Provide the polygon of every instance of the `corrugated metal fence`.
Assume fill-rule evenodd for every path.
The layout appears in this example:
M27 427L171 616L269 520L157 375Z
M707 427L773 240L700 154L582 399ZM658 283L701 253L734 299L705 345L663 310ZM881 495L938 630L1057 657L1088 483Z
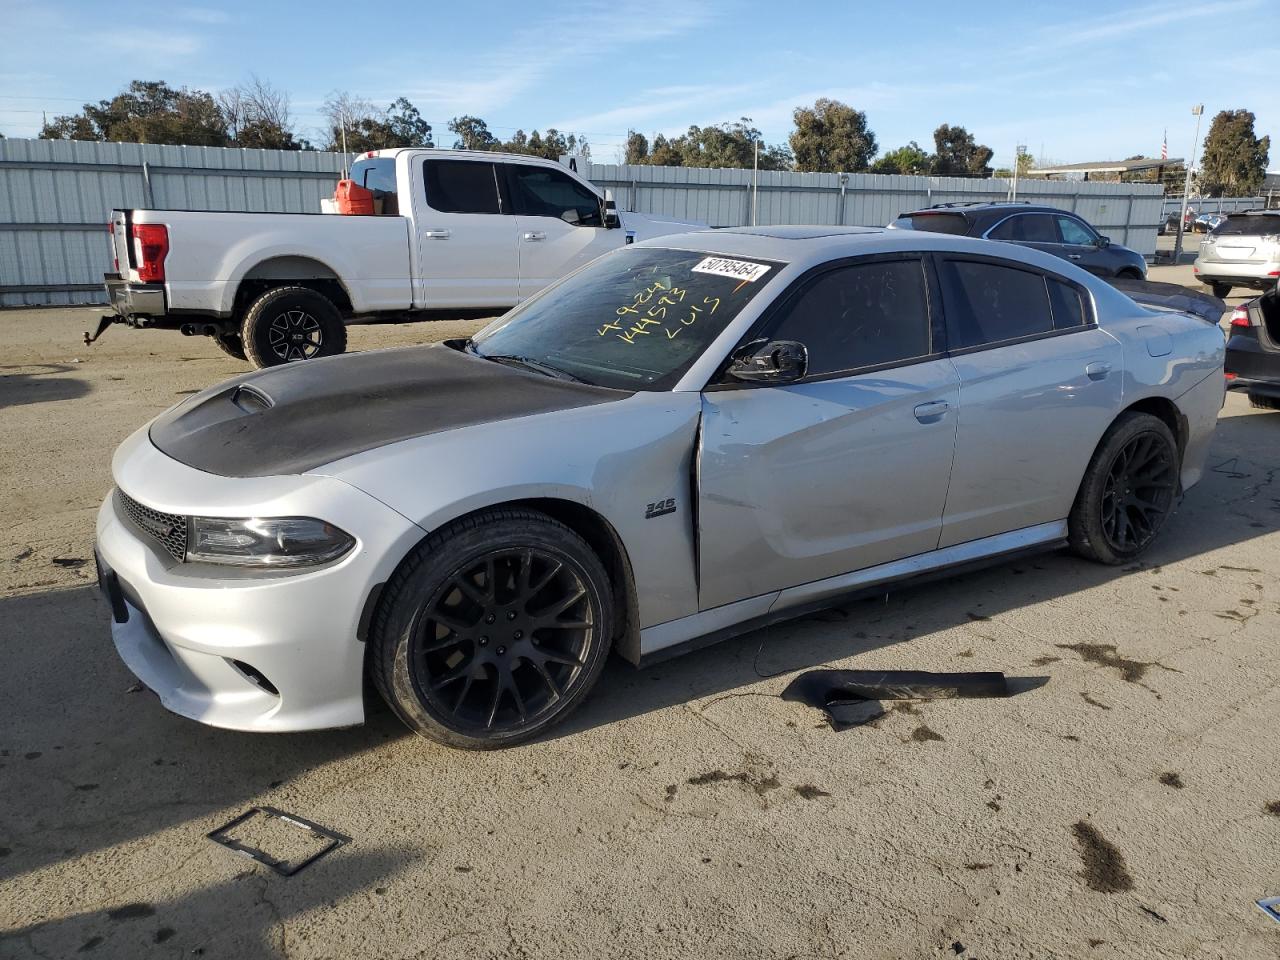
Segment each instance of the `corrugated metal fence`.
M1011 186L1008 180L858 174L762 172L753 198L751 170L590 164L584 174L596 184L613 190L618 208L706 221L710 226L734 226L753 223L752 209L755 204L755 222L763 225L794 223L871 226L882 226L904 212L940 203L1006 200ZM1155 253L1156 231L1160 221L1163 186L1151 184L1024 180L1019 183L1018 198L1075 212L1114 240L1147 255Z
M0 306L104 302L102 274L111 268L106 222L111 209L140 207L230 211L317 212L322 197L331 196L344 157L329 153L136 144L0 139Z
M316 212L322 198L330 195L344 160L341 154L153 145L0 139L0 306L102 302L101 275L111 267L105 224L111 208L133 207L260 212ZM937 203L1006 199L1008 181L859 174L761 173L754 195L750 170L685 168L589 164L581 172L599 186L612 189L619 208L703 221L713 226L744 225L754 221L761 224L806 223L880 226L905 211ZM1153 253L1162 204L1162 188L1157 185L1022 181L1018 197L1075 211L1114 239L1146 254Z

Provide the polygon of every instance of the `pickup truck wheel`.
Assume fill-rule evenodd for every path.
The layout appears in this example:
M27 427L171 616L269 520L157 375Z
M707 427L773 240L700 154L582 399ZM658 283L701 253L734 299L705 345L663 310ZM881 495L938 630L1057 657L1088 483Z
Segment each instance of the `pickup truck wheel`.
M1219 299L1225 299L1230 295L1232 288L1231 284L1220 282L1215 282L1211 284L1212 294Z
M1068 521L1069 544L1077 554L1097 562L1115 565L1133 560L1149 547L1173 510L1178 485L1179 453L1172 432L1162 420L1149 414L1134 412L1123 414L1105 434L1086 471Z
M540 735L575 709L595 684L611 649L613 614L609 578L599 558L574 531L544 514L522 509L496 509L452 523L428 537L403 562L384 589L370 634L369 671L380 693L405 724L423 736L455 748L490 749L519 743Z
M242 340L239 334L214 335L212 339L222 352L235 359L242 361L247 360Z
M254 366L260 368L340 354L346 349L346 328L338 309L322 294L305 287L291 286L271 289L254 301L244 316L240 336L246 357Z

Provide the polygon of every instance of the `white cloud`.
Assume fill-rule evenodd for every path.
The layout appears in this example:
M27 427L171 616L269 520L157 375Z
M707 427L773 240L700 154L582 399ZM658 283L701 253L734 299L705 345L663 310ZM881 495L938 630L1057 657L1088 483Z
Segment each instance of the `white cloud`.
M199 7L187 7L174 11L178 18L192 22L208 25L219 25L229 23L232 18L224 11L215 9Z

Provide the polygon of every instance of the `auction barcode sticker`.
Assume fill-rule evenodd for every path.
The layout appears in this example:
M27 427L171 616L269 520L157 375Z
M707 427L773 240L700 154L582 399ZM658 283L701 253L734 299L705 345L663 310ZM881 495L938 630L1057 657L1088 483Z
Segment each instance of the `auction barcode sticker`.
M692 268L692 272L704 273L724 276L749 282L753 282L757 280L770 270L770 265L719 257L707 257Z

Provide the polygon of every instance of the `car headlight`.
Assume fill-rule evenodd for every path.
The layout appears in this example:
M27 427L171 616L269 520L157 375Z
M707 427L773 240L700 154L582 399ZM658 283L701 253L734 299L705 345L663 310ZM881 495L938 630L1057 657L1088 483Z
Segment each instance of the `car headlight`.
M224 518L191 517L186 556L187 561L249 566L292 567L325 563L342 556L355 544L354 538L336 526L314 518L303 517L234 519Z

